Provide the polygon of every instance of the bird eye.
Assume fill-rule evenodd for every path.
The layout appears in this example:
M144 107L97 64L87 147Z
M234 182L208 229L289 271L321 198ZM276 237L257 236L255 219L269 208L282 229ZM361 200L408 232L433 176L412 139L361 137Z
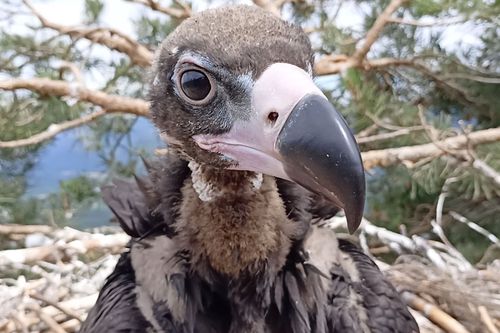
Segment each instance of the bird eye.
M181 73L179 80L179 85L183 96L189 100L192 104L205 104L214 94L212 84L212 80L202 71L193 69L189 69Z

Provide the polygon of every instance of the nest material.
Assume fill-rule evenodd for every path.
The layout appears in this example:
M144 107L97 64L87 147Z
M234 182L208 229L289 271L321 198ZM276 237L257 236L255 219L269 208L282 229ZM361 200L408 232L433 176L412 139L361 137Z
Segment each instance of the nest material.
M13 250L0 250L0 333L25 332L76 332L97 298L98 293L106 278L113 270L120 253L128 241L128 237L117 229L98 230L84 232L69 228L59 229L11 226L0 228L0 236L10 240L5 243L18 248ZM392 266L375 259L411 307L422 333L499 333L500 323L500 260L479 271L456 253L441 243L430 242L420 238L410 238L370 224L365 220L361 227L360 243L367 254L372 255L367 236L378 242L387 243L387 250L397 252L400 256Z
M490 325L500 327L500 261L496 261L482 270L475 269L462 272L452 269L443 271L421 257L414 256L401 256L390 268L386 273L391 281L401 291L406 290L418 295L430 303L438 307L456 319L472 333L496 333Z

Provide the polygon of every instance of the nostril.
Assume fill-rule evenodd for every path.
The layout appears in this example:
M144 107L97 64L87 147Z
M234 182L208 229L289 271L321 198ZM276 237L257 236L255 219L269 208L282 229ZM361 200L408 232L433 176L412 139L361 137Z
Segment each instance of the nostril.
M268 114L268 120L272 123L270 124L274 124L277 120L279 116L279 114L275 111L273 111Z

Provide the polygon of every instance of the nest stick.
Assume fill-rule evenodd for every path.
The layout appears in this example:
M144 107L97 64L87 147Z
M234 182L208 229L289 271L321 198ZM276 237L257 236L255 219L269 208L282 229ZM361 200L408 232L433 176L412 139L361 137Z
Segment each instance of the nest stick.
M407 291L403 291L402 295L407 304L414 309L421 312L431 321L436 324L447 332L452 333L470 333L465 327L452 317L435 305L429 303L414 294Z
M494 324L492 319L489 314L485 306L479 306L478 309L478 311L480 314L481 319L490 332L491 333L499 333L499 331Z

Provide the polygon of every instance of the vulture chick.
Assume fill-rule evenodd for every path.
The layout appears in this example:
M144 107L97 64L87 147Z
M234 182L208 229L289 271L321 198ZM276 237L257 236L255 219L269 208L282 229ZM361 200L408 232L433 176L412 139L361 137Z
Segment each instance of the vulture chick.
M257 7L233 6L203 12L184 21L162 44L156 56L150 94L152 118L170 152L161 162L146 165L150 175L133 183L119 182L103 190L105 200L132 241L108 279L81 329L83 333L126 332L194 332L201 333L328 332L359 333L392 332L406 333L418 332L417 325L395 290L385 279L374 263L351 243L337 239L331 230L318 228L312 221L334 215L339 208L344 209L351 233L359 224L363 213L365 184L362 162L355 140L344 120L312 81L313 54L309 40L301 29L283 21Z

